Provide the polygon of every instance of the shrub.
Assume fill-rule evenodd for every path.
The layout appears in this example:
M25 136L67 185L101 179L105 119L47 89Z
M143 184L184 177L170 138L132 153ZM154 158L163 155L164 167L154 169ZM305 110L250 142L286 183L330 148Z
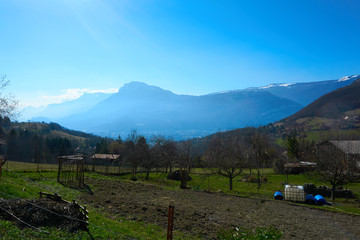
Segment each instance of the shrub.
M247 181L253 183L257 183L258 181L258 180L254 175L253 177L252 175L248 177Z
M265 182L265 184L268 180L269 179L265 176L262 177L262 182Z
M173 172L168 174L167 178L171 180L175 180L179 181L181 180L180 177L181 173L180 170L177 170ZM190 174L186 174L187 181L191 181L192 180L191 176L188 175Z

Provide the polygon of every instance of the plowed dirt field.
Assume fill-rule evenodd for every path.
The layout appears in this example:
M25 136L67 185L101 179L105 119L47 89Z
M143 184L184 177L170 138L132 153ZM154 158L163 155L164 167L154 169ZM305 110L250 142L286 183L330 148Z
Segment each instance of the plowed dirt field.
M211 193L189 190L170 190L137 182L129 182L93 179L89 178L85 182L93 186L94 195L82 194L81 199L82 204L88 204L108 213L115 219L123 218L146 222L166 228L168 216L167 214L169 203L175 206L174 228L187 233L205 238L215 238L219 230L237 227L244 227L248 229L255 229L259 227L266 227L271 225L283 232L285 239L360 239L360 216L332 212L321 209L316 209L304 206L295 205L287 202L246 198L231 196L220 193Z

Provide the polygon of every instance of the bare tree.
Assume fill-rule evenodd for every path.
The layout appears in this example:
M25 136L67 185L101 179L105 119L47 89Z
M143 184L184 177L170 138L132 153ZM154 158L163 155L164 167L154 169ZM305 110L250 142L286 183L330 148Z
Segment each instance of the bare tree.
M17 114L16 110L18 105L18 101L12 93L5 94L4 91L10 84L10 81L6 79L6 75L0 75L0 118L4 117L4 120L10 124L10 119L8 118L12 118L16 116ZM1 179L1 174L2 168L6 161L6 159L4 160L0 159L0 177Z
M126 162L131 166L133 175L136 174L138 166L140 165L140 161L136 154L136 149L135 145L138 140L139 136L136 130L131 130L131 131L128 136L128 137L125 142L125 147L124 154Z
M316 157L317 169L316 174L325 182L331 183L332 189L331 199L335 200L335 192L336 188L340 187L350 182L354 182L359 180L359 173L356 172L356 168L354 168L355 163L355 159L353 159L341 150L332 144L330 140L325 142L321 143L316 146Z
M187 188L187 182L188 174L190 174L194 163L194 158L192 155L192 145L190 141L186 141L178 143L177 148L177 153L178 151L177 158L177 164L180 170L180 180L181 182L180 187L184 189Z
M130 133L128 134L127 141L131 141L135 143L137 142L137 141L140 136L138 133L136 129L131 129Z
M0 116L3 117L8 117L12 118L16 116L17 114L16 110L18 105L18 101L12 93L4 94L4 90L10 85L10 81L6 79L6 75L0 75Z
M250 144L251 148L251 156L253 166L257 169L258 184L258 188L262 187L261 186L260 170L265 167L270 167L271 163L271 161L274 157L276 155L276 151L275 149L271 147L271 144L269 139L267 135L258 133L259 132L255 132L249 136L248 140Z
M146 174L146 180L150 179L149 178L149 174L152 168L154 168L156 164L155 158L154 158L151 156L149 146L145 138L146 137L140 136L137 141L135 146L136 156L136 157L140 163L141 166L145 168Z
M300 161L306 161L313 162L314 160L314 149L316 144L313 140L311 141L305 138L300 138L299 141L299 145Z
M243 141L238 137L234 136L229 138L220 138L216 136L211 139L205 155L205 163L208 168L214 168L218 169L218 173L228 178L229 180L229 189L232 190L233 188L233 179L241 173L243 168L245 164L244 155L245 145Z
M168 139L162 136L153 136L151 140L151 150L153 157L159 159L156 161L160 164L158 165L165 168L165 173L169 172L171 173L175 162L177 153L176 152L176 145L174 141L172 139L168 138Z

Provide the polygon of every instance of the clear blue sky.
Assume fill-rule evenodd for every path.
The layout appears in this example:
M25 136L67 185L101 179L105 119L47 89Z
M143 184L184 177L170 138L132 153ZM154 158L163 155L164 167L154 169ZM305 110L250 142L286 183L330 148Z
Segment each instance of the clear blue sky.
M140 81L182 94L204 94L218 91L266 85L275 82L291 83L335 79L348 75L360 74L360 1L352 0L253 1L169 0L112 0L1 0L0 5L0 74L6 74L12 85L10 89L25 105L60 101L65 95L70 94L74 96L80 92L117 89L127 82Z

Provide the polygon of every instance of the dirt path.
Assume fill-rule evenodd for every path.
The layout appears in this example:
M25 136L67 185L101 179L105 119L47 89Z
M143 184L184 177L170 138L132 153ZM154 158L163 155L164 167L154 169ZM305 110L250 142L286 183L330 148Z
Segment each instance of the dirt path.
M242 227L252 229L271 225L282 231L285 239L360 239L360 216L356 216L326 211L274 201L268 201L230 196L224 194L199 192L188 190L170 190L159 188L155 186L138 183L92 179L87 179L87 183L95 186L94 195L81 195L82 204L88 204L103 209L115 218L119 216L156 224L165 227L167 222L167 209L169 204L175 205L175 214L174 225L177 229L206 237L215 237L218 231L225 228Z

